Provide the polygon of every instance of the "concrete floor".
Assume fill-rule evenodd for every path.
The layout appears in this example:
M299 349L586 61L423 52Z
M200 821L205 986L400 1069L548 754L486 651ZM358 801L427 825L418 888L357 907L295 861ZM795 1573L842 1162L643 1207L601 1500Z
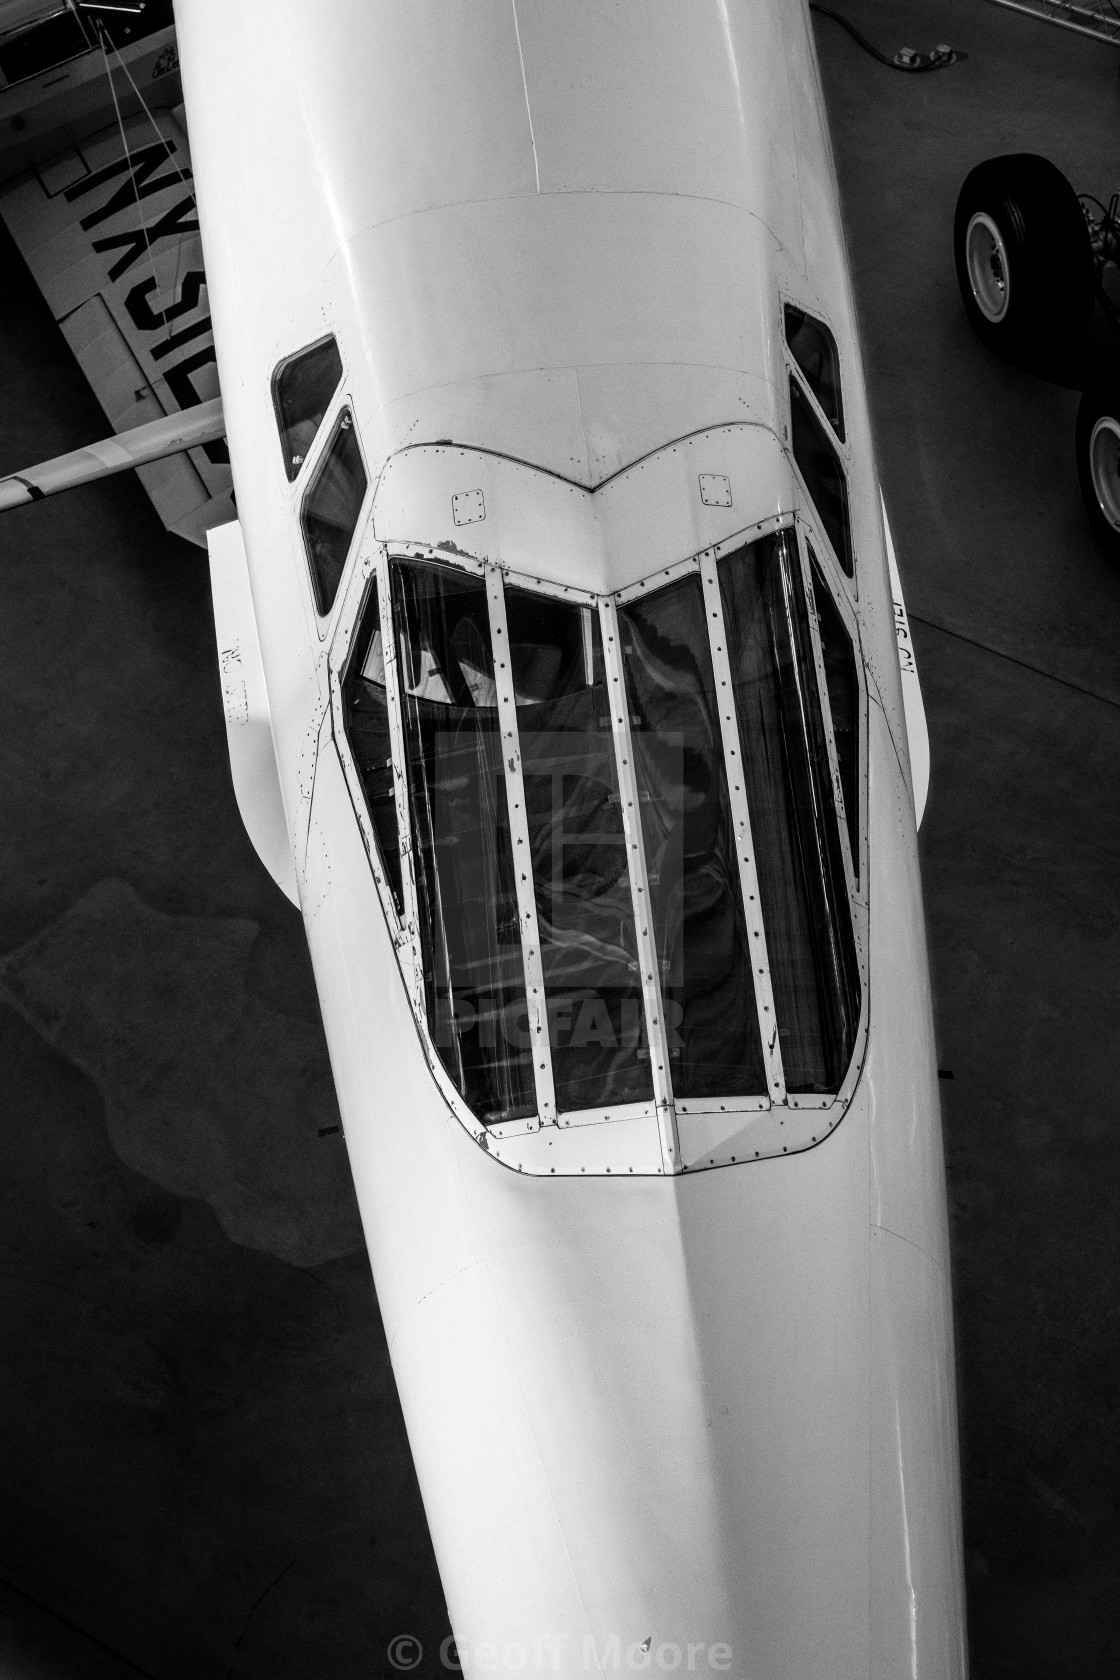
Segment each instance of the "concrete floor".
M971 1652L976 1680L1101 1680L1120 1671L1120 1038L1120 812L1114 768L1120 760L1120 568L1099 552L1084 523L1071 448L1078 393L1021 374L990 357L969 334L957 294L949 240L955 196L967 169L986 156L1026 149L1048 154L1080 189L1106 199L1119 184L1120 53L989 5L848 0L840 7L878 44L964 47L967 62L924 77L882 70L826 18L817 25L861 321L881 474L897 544L930 722L932 789L921 840L941 1064L955 1076L942 1085L953 1230Z
M5 728L0 746L0 1068L0 1673L18 1680L272 1680L388 1674L387 1640L411 1632L425 1644L422 1680L435 1680L446 1619L360 1239L299 918L263 874L240 827L226 769L204 557L165 535L131 478L6 515L0 532ZM1081 513L1071 451L1076 394L998 364L969 335L955 290L949 238L955 192L971 163L1001 150L1039 149L1102 198L1120 181L1115 145L1120 54L991 7L940 0L836 0L880 46L958 44L969 60L932 76L907 77L879 67L828 19L817 20L884 482L913 623L932 736L933 780L921 842L937 1004L954 1242L971 1647L976 1680L1106 1680L1120 1653L1120 1302L1117 994L1120 570L1092 544ZM102 416L8 242L0 244L0 470L15 469L102 435Z

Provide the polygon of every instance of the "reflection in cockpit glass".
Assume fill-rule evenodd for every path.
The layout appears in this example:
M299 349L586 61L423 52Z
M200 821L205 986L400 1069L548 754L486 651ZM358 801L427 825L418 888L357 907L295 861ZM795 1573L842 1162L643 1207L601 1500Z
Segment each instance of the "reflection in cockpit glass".
M847 483L844 471L834 445L826 433L796 379L790 374L789 385L791 413L791 444L794 457L823 526L843 570L849 578L855 574Z
M650 1099L652 1084L631 895L597 611L508 587L505 596L541 952L557 1108L571 1111Z
M273 396L288 481L294 480L310 451L320 426L342 377L343 369L336 341L331 337L286 360L277 371L273 381Z
M402 668L402 703L426 1008L435 1049L464 1100L485 1123L528 1117L536 1112L522 951L493 671L485 584L479 579L419 563L393 567L393 604Z
M828 326L788 303L784 307L785 334L791 353L838 438L843 441L845 437L839 372L839 358L835 340Z
M860 1013L860 987L856 951L796 537L788 529L749 545L719 561L719 578L740 732L752 832L787 1090L806 1092L836 1091L850 1060Z
M367 481L350 409L341 411L331 442L322 455L302 505L301 523L309 561L318 614L325 616L333 607L367 487Z
M403 910L400 849L394 785L384 659L376 583L370 591L343 688L344 724L391 887L398 916Z
M641 816L661 977L674 1095L682 1099L766 1093L767 1083L755 1003L747 927L745 923L700 577L694 575L619 610Z
M831 719L846 819L854 878L858 888L860 865L858 826L858 718L859 686L854 647L829 589L814 551L809 544L814 601L817 613Z
M858 871L860 692L856 651L817 558L788 527L724 555L716 565L722 610L709 612L699 571L617 606L618 638L604 647L601 608L424 559L390 562L396 664L386 666L376 585L370 584L343 684L344 724L398 913L417 922L425 1011L433 1046L463 1100L483 1124L618 1110L652 1101L662 1055L672 1100L698 1106L779 1092L836 1093L851 1063L861 1012L861 981L841 823ZM390 734L390 692L400 695L412 865L404 868ZM711 638L719 633L730 669L740 752L726 756ZM635 904L647 904L661 993L659 1010L642 975ZM749 929L736 821L750 850L761 928ZM535 1057L527 1000L544 982L548 1043ZM629 727L624 745L608 691L623 678ZM623 798L636 798L643 859L624 821ZM495 681L495 636L507 650Z

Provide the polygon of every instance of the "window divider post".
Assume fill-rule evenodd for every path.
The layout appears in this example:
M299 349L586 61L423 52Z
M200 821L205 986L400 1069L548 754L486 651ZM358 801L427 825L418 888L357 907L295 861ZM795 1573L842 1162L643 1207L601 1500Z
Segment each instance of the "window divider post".
M525 981L527 1008L539 1120L542 1125L556 1124L557 1111L548 1021L522 763L517 722L512 660L501 568L487 562L485 572L504 782L506 790Z
M407 774L407 756L401 688L400 664L395 633L390 560L385 545L377 544L374 566L386 683L387 706L402 879L402 926L396 941L401 960L407 964L413 1006L419 1020L426 1021L422 958L419 937L419 914Z
M839 767L819 617L816 605L814 571L820 574L822 587L829 587L819 562L803 530L799 528L797 533L799 558L823 724L829 760L829 766L849 898L858 898L856 858L852 856L845 798ZM857 730L857 753L862 732ZM853 658L858 668L858 658L853 647Z
M669 1049L655 939L652 924L652 907L641 824L639 799L617 607L614 600L606 596L598 602L625 841L635 921L655 1103L665 1173L679 1175L683 1170L671 1078Z
M712 658L728 788L739 868L742 899L749 941L753 984L771 1105L786 1103L786 1085L763 918L734 691L716 557L710 553L701 557L700 564L707 627Z

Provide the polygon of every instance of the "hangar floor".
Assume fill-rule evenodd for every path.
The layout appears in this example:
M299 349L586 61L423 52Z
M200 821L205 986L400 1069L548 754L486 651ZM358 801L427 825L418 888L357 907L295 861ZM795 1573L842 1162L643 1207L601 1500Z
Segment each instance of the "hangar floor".
M428 1653L418 1673L435 1680L446 1619L357 1224L300 921L258 865L238 822L225 763L205 559L165 534L131 477L5 516L0 641L5 697L0 854L0 1055L5 1085L0 1143L0 1672L19 1680L239 1680L386 1675L389 1638L413 1633ZM1120 816L1112 771L1120 759L1120 570L1094 547L1080 509L1071 448L1076 391L1031 379L991 359L968 334L955 289L949 235L956 189L972 163L1003 150L1040 150L1100 198L1116 187L1117 53L997 8L947 0L836 0L880 46L957 44L968 60L932 75L902 76L877 64L828 18L817 18L884 484L912 618L932 737L933 777L921 844L935 981L953 1226L971 1642L975 1680L1105 1680L1120 1652L1119 1054L1117 1036ZM102 416L8 241L0 249L0 469L12 470L102 435Z

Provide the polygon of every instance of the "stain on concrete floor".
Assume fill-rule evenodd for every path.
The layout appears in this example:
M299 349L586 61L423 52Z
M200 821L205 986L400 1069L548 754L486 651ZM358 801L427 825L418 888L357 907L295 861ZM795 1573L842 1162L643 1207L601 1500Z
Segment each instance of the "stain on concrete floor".
M122 1161L174 1195L198 1197L210 1203L228 1237L295 1265L310 1266L363 1248L344 1147L320 1033L269 1008L249 992L245 976L259 928L247 919L163 914L144 904L126 881L106 880L97 884L52 925L0 962L0 998L12 1004L49 1044L95 1081L104 1098L108 1136ZM153 1194L135 1214L137 1234L152 1243L167 1239L175 1231L175 1203Z

